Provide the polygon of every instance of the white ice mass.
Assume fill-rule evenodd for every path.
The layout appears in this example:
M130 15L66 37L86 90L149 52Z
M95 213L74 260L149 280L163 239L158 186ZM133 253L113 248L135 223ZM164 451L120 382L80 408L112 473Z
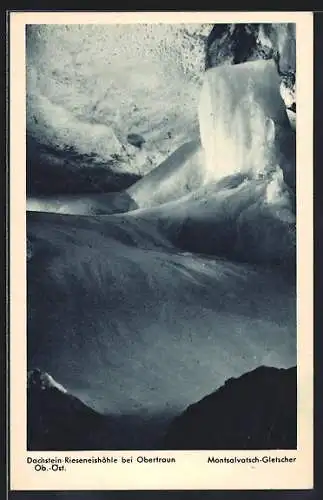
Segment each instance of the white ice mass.
M280 81L274 61L257 61L231 66L223 66L209 69L206 73L199 106L199 121L202 144L205 151L206 182L220 179L225 176L240 173L249 175L254 178L265 176L275 169L277 164L282 168L286 168L286 158L281 158L281 143L290 127L284 103L279 92Z

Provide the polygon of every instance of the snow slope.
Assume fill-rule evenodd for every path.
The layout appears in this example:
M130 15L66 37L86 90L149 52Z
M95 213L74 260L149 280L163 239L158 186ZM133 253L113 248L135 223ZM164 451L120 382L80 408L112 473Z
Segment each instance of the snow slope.
M295 298L293 289L278 273L260 268L180 252L161 237L154 225L126 215L87 218L35 213L28 215L28 234L35 248L28 267L29 321L28 336L30 368L35 366L47 371L71 392L82 397L87 403L107 413L158 412L175 412L219 386L229 376L240 374L262 364L288 367L295 362Z
M287 268L292 274L295 263L296 228L295 216L292 210L292 195L282 180L280 169L267 180L259 180L249 179L240 175L229 176L216 183L213 183L182 198L154 208L138 210L129 213L129 217L150 221L156 221L161 232L169 237L176 247L187 251L221 257L231 260L269 265L276 264L280 266L280 272Z

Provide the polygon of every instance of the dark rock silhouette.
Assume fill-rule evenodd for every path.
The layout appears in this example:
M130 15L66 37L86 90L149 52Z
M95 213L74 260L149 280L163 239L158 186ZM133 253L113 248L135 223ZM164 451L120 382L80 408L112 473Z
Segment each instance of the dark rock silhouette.
M61 389L50 382L51 377L37 369L28 372L27 423L27 450L71 450L94 449L103 449L109 445L109 433L108 418L91 409L77 398Z
M237 23L226 24L215 24L207 39L206 48L205 65L206 69L217 66L237 64L262 59L274 59L283 84L293 95L295 94L296 74L296 61L295 28L293 23L266 24L252 23ZM294 102L289 103L287 107L295 111L296 109L296 97Z
M163 448L168 449L291 449L297 448L297 384L296 367L288 369L282 369L262 366L236 379L231 378L218 390L190 407L172 422L164 439Z
M104 415L94 410L60 386L49 374L38 369L28 371L27 408L27 449L33 451L45 450L49 451L88 450L99 450L158 449L157 445L170 419L167 414L154 417L147 417L140 415Z
M237 64L252 60L261 59L270 59L273 52L269 49L260 52L257 48L257 40L259 29L259 24L224 24L215 24L207 39L206 64L206 69L224 64Z
M165 427L162 423L129 416L118 418L100 414L69 393L52 379L50 375L37 369L31 370L28 374L28 412L27 450L47 450L130 449L294 449L297 445L297 418L296 367L288 369L279 369L262 366L236 379L231 378L217 391L189 407L168 426L159 444L155 439L157 428ZM147 430L147 442L139 443L129 447L133 432L143 424ZM120 439L120 435L124 435L124 447Z
M225 64L238 64L249 61L261 59L275 59L280 74L295 73L296 64L295 53L295 29L292 23L267 24L251 23L233 23L227 24L223 23L214 25L207 39L206 50L206 69ZM288 46L288 52L285 47L284 40Z

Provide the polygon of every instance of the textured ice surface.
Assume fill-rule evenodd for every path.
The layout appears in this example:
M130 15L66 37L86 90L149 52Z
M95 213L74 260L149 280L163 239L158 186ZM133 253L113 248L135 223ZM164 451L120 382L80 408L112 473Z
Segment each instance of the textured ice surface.
M204 70L204 41L212 26L207 24L188 25L184 24L134 24L130 25L30 25L27 31L27 124L29 132L39 141L61 149L73 147L80 154L93 154L103 162L116 154L128 161L116 164L116 168L128 170L134 173L145 173L160 163L175 149L191 138L197 125L197 103ZM144 147L140 150L127 141L128 134L140 134L145 141Z

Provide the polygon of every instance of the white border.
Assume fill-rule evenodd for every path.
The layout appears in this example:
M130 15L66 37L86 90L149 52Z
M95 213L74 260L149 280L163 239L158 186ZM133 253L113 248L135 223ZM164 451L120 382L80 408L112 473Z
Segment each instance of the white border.
M289 12L282 13L270 12L253 13L239 12L176 12L121 13L67 12L15 12L10 14L10 236L10 283L11 287L10 308L10 345L11 349L10 366L11 390L10 394L11 432L11 489L28 490L185 489L307 489L313 486L313 285L313 106L313 13ZM298 268L297 283L298 365L298 397L299 445L297 451L279 452L211 452L207 451L181 452L163 452L164 455L177 457L177 464L138 464L134 464L78 465L69 466L66 472L37 472L25 462L27 456L117 456L159 455L151 452L80 452L64 453L26 452L26 267L25 164L25 24L178 23L184 22L199 23L242 22L296 22L297 38L297 253ZM206 464L207 456L235 456L241 457L254 456L296 456L296 462L289 464L225 465Z

